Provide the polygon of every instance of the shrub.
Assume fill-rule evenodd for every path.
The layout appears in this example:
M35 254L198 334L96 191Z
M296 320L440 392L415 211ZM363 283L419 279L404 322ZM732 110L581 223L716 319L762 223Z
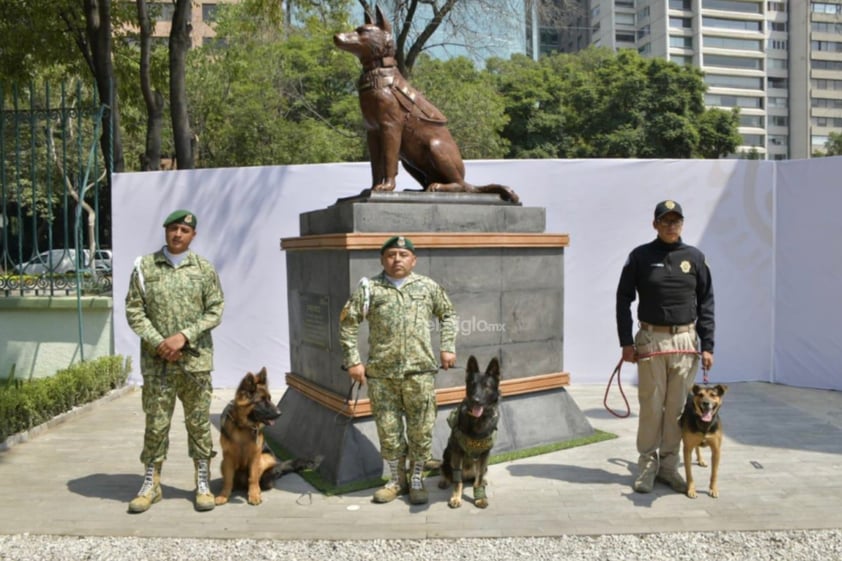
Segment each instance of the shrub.
M76 407L97 399L112 390L124 386L128 377L129 365L122 356L110 356L74 365L58 372L54 376L29 380L7 380L0 384L0 443L9 436L32 428Z

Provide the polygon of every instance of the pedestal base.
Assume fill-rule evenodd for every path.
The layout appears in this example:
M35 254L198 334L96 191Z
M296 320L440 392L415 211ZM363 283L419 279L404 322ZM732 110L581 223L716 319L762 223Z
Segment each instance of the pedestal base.
M380 455L376 426L372 417L349 417L311 399L293 387L289 387L279 403L283 414L276 424L265 429L265 435L299 457L324 456L318 473L336 486L379 477L383 474L384 463ZM567 391L561 387L552 390L506 397L501 401L498 434L492 455L592 436L595 431ZM441 458L450 433L446 418L458 404L450 404L438 407L433 439L433 458Z

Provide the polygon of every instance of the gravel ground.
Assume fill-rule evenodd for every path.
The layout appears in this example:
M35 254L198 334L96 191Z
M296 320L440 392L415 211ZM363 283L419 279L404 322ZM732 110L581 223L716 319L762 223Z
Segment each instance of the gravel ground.
M514 560L627 561L638 559L649 561L667 560L672 561L764 561L768 560L817 561L842 559L842 530L823 531L685 533L633 535L573 536L542 538L457 539L341 541L222 540L54 536L42 535L16 535L0 536L0 560L31 561L123 561L238 560L353 561L398 559L402 561L469 560L493 561Z

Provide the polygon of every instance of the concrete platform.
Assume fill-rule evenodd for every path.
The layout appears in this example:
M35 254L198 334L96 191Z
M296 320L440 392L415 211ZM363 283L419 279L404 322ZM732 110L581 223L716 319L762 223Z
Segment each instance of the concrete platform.
M242 495L235 495L229 504L206 513L195 512L192 505L193 469L186 453L186 438L179 406L173 423L170 456L163 469L164 500L142 515L127 515L127 503L141 485L140 451L143 429L139 390L129 391L67 416L65 420L0 453L0 533L203 538L336 539L553 536L699 531L810 529L842 529L842 392L800 389L761 383L732 384L724 402L725 441L720 476L720 499L713 499L703 493L694 501L659 485L652 494L640 495L630 490L634 470L636 417L616 420L602 406L604 386L570 386L569 392L595 428L618 434L619 439L492 466L489 475L489 509L478 510L468 501L457 511L446 507L447 493L429 481L431 504L413 507L401 499L384 506L370 503L370 491L330 497L319 494L297 475L284 476L257 507L249 506ZM234 390L217 390L212 409L215 421ZM213 464L213 490L220 488L218 461ZM710 470L695 466L696 479L706 482ZM632 402L637 401L634 387L626 389Z

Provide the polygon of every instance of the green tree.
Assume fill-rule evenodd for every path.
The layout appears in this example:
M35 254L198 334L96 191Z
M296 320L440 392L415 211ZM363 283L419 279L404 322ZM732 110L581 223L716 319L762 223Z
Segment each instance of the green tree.
M507 61L497 58L488 61L487 70L495 79L497 88L505 101L505 112L508 121L502 132L503 137L509 141L510 147L507 157L516 158L557 158L563 156L565 141L563 130L562 99L563 79L555 63L565 57L543 59L539 64L524 55L515 55Z
M493 77L488 73L477 70L471 61L463 57L443 61L424 56L419 60L415 70L414 85L448 117L448 127L461 151L463 159L498 159L506 156L509 143L500 133L508 121L505 111L504 98L495 90Z
M207 46L200 49L191 58L191 72L188 79L196 133L199 138L199 155L202 167L284 164L360 160L364 158L362 125L353 84L359 71L357 61L335 50L331 35L348 24L340 12L334 14L314 13L296 28L277 24L271 18L249 17L249 10L261 9L257 4L247 1L241 4L226 6L218 12L217 37L222 47Z
M825 146L824 156L833 156L842 155L842 133L830 132L828 136L828 140L826 141Z

